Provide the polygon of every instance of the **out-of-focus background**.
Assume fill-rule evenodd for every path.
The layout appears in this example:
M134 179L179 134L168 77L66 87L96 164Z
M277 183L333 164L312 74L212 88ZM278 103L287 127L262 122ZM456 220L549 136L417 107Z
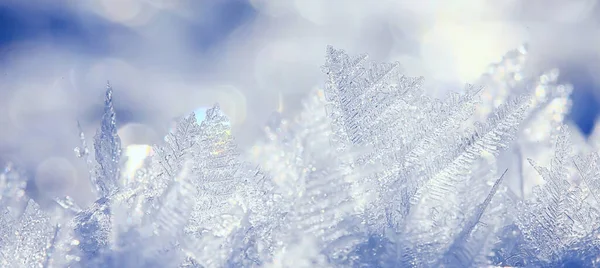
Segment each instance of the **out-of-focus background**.
M300 108L300 100L310 90L323 84L323 76L320 70L328 43L351 53L367 53L376 61L399 61L408 75L426 76L428 89L433 94L462 90L462 84L475 81L490 63L499 61L505 52L527 42L532 56L533 68L544 69L555 67L561 68L560 80L574 85L572 120L587 134L593 128L600 98L598 84L600 6L593 0L451 0L388 0L87 0L1 0L0 8L0 163L11 160L26 168L40 191L47 195L72 194L77 201L91 201L84 163L72 151L78 144L77 119L91 139L101 117L104 87L108 79L113 86L121 138L130 156L145 154L147 145L160 142L175 118L195 110L202 111L217 101L232 120L233 132L241 147L249 146L261 134L262 128L272 111L279 110L287 117Z

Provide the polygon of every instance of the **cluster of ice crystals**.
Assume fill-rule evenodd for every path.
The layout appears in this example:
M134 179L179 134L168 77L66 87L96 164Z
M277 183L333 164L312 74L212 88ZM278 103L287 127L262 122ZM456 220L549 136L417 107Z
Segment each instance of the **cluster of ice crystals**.
M558 73L528 74L525 67L526 49L513 50L480 81L486 88L467 85L462 93L453 93L441 100L431 98L422 90L423 78L404 77L397 63L372 63L365 55L353 56L328 46L324 71L326 79L322 89L311 92L305 100L302 112L291 121L276 113L265 129L266 135L247 152L237 149L228 118L217 105L207 110L203 122L198 122L194 113L179 119L162 144L154 146L149 161L132 177L121 170L122 151L113 101L113 88L108 84L101 126L94 138L92 155L81 127L76 155L86 162L97 199L90 207L80 207L68 196L55 199L57 210L44 210L26 194L27 180L25 174L8 165L0 174L0 266L7 267L455 267L512 266L553 267L577 264L590 267L599 265L600 191L600 169L597 152L590 150L571 151L570 135L563 123L569 104L570 87L556 84ZM530 159L531 165L545 181L528 196L508 188L507 181L523 180L524 172L509 172L523 167L506 165L500 156L524 158L522 139L541 129L552 134L542 139L553 156L548 167Z

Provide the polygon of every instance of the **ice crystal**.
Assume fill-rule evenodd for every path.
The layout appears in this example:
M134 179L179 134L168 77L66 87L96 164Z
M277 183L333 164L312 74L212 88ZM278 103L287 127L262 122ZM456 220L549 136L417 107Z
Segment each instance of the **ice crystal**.
M557 137L566 117L570 110L570 96L572 89L570 85L557 83L560 73L558 69L553 69L541 72L532 68L529 53L526 44L519 48L508 52L501 61L490 65L489 72L481 76L477 83L486 86L482 91L482 103L478 105L474 119L484 120L499 106L509 100L512 96L525 93L532 96L531 103L532 107L525 115L525 120L519 127L516 140L510 145L511 149L504 152L501 157L506 161L516 162L517 166L511 173L517 174L507 181L522 199L529 193L528 189L536 183L532 179L535 175L535 171L528 165L525 155L536 158L543 163L547 164L548 158L552 151L553 140Z
M326 78L322 88L309 94L299 115L290 121L276 112L265 128L265 136L246 153L237 147L228 118L217 104L208 110L202 122L198 122L194 113L181 117L162 143L153 146L153 155L133 177L121 174L121 143L118 134L112 87L107 84L103 115L90 152L85 135L79 126L79 144L74 153L86 163L97 198L90 206L80 206L67 196L54 199L56 209L43 209L28 195L26 174L9 164L0 174L0 265L8 267L483 267L491 265L545 267L576 265L590 267L599 266L600 239L599 155L592 149L573 150L569 132L563 122L568 107L570 87L556 84L558 74L555 70L539 74L525 72L526 49L514 50L479 81L482 86L467 85L461 93L451 93L441 101L428 96L423 88L423 78L403 76L398 63L370 63L366 55L354 56L328 46L324 70ZM523 181L524 172L511 173L503 159L512 156L528 160L544 181L528 197L523 189L515 192L508 187L512 176ZM533 161L539 155L527 154L527 143L534 140L543 141L543 152L553 152L549 163ZM552 135L531 138L541 128Z
M157 185L162 185L164 187L170 178L175 175L183 167L183 163L190 157L191 150L198 140L196 138L199 134L199 126L196 122L195 114L193 113L185 117L179 119L174 130L169 133L165 138L165 145L154 146L154 154L151 161L155 164L152 166L159 169L155 171L154 179L154 183L148 185L148 186ZM159 194L161 189L160 187L155 195Z
M367 158L359 159L355 166L376 159L386 167L379 172L355 183L366 189L358 192L371 194L366 201L365 220L369 228L377 232L389 227L400 231L407 226L407 220L420 218L425 221L408 229L420 226L422 234L432 233L425 228L430 212L438 211L436 202L447 207L450 203L448 197L457 190L460 182L466 179L473 163L485 154L494 154L507 145L530 105L530 96L517 97L498 109L486 122L476 124L474 128L464 131L459 124L473 113L480 90L474 87L467 87L467 93L462 96L454 94L443 101L433 100L425 95L420 86L421 78L408 78L397 73L397 65L375 64L363 65L364 55L353 60L343 52L329 47L326 69L329 79L325 92L329 102L330 115L333 119L335 143L343 149L364 146L369 146L373 152ZM382 106L378 100L384 100Z
M12 235L1 238L3 246L0 251L1 263L2 267L44 267L50 256L50 248L55 232L49 216L42 212L38 204L31 199L27 204L24 212L19 217L13 218L4 211L3 224L3 233Z
M101 197L107 197L115 190L117 186L119 175L121 152L121 141L117 134L116 117L112 100L113 90L111 85L107 83L107 88L105 96L104 113L102 117L101 128L98 130L94 139L94 145L96 160L99 166L96 177L93 182L97 189L98 193Z
M572 151L567 128L562 127L560 136L556 139L555 152L549 168L540 166L533 160L529 159L530 163L538 171L546 182L541 186L536 186L532 197L519 204L516 223L525 239L526 254L529 258L528 262L537 265L559 265L574 258L584 262L586 266L598 266L598 260L583 258L590 252L598 252L599 241L597 237L597 232L600 227L600 212L597 208L596 193L598 176L596 162L597 156L594 152L591 156L575 156ZM574 183L569 179L574 175L572 171L574 166L583 180L579 183Z
M329 141L331 130L329 121L325 115L323 94L319 91L314 93L305 101L304 110L294 122L282 121L268 128L270 140L265 144L257 145L253 151L253 158L257 160L272 177L277 195L273 196L280 205L285 221L277 221L275 226L271 227L271 233L280 242L276 245L275 256L272 265L276 267L286 262L288 258L299 258L306 252L306 258L321 264L323 260L329 260L334 263L345 263L349 252L360 239L361 234L355 234L352 229L360 228L354 210L354 201L351 195L351 182L353 174L342 164L354 155L336 153ZM298 250L294 257L288 255L288 250Z

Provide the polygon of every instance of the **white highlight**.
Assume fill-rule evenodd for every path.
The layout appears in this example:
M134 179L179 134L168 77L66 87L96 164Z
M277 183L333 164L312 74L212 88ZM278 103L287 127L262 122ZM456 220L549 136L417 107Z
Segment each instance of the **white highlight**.
M137 170L143 167L145 161L147 157L151 155L152 151L152 147L148 145L142 144L133 144L126 147L125 154L127 158L127 163L126 161L124 175L128 182L132 182L134 180Z

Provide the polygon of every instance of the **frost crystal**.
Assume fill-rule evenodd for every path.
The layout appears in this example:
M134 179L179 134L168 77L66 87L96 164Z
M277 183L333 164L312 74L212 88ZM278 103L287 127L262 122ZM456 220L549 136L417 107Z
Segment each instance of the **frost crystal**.
M93 155L80 125L76 156L86 162L97 197L93 205L80 207L68 196L54 199L53 209L44 210L28 195L26 174L9 164L0 174L0 263L2 267L462 267L519 266L535 267L598 266L600 247L600 181L599 153L592 149L575 146L563 121L569 107L570 86L557 84L557 70L536 74L526 72L526 49L514 50L480 79L481 86L467 85L461 93L453 93L441 100L430 98L422 87L423 78L403 76L398 63L372 63L365 55L353 56L328 46L324 70L326 78L322 90L311 91L299 115L290 121L275 112L265 129L266 135L247 152L238 149L227 117L217 104L207 111L201 123L194 113L178 119L175 128L166 136L163 143L153 146L153 155L135 175L121 175L121 144L117 129L112 87L108 84L101 125L94 138ZM522 171L525 158L544 181L529 194L524 187L528 174ZM516 167L505 160L516 159Z
M16 218L12 218L4 208L2 225L3 227L2 233L11 235L1 237L2 245L0 252L1 263L3 267L43 267L50 257L50 248L55 232L49 217L42 212L39 206L32 200L27 203L24 213Z
M111 85L107 82L104 108L104 112L101 123L101 128L98 130L94 139L94 144L96 160L99 166L97 177L94 182L100 196L107 197L117 186L117 182L119 175L121 152L121 142L119 136L117 135L116 116L112 100L113 90Z
M288 261L279 258L296 258L300 261L304 247L307 259L329 260L335 263L343 263L361 235L356 236L350 229L360 227L354 213L354 201L350 195L352 174L342 164L353 156L349 154L337 154L329 142L331 132L328 118L325 115L322 92L314 93L305 103L304 111L294 122L282 121L279 125L269 129L270 139L267 144L257 146L253 153L253 158L258 160L271 175L276 185L277 195L273 196L282 206L282 212L285 216L285 222L273 221L278 224L272 227L271 233L284 243L276 249L273 267ZM299 251L294 257L287 255L288 248L295 248ZM313 252L314 248L321 251Z
M585 266L596 266L598 261L594 259L586 259L586 254L593 252L597 253L600 240L597 239L597 233L600 226L600 211L596 208L598 204L595 198L597 190L598 171L596 161L598 155L575 157L572 151L567 128L563 127L555 145L555 153L549 168L539 166L533 159L528 160L545 180L545 184L535 187L532 197L520 203L518 207L519 211L516 222L525 238L526 242L526 253L530 258L528 262L538 265L559 265L577 259L583 262ZM570 178L576 175L571 171L574 166L582 180L580 183L571 182Z

